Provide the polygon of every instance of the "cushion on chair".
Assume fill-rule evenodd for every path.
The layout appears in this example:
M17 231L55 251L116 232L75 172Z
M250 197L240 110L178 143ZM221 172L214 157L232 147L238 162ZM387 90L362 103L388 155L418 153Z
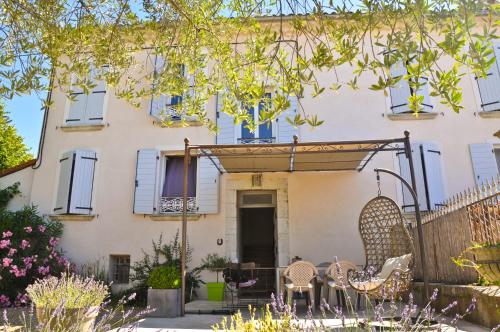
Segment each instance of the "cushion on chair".
M292 283L287 283L286 282L285 287L289 289L302 288L307 288L305 287L300 287L296 286ZM313 287L313 286L310 282L307 287L308 288L312 289Z
M365 291L370 291L378 287L384 283L385 279L377 278L372 278L371 280L367 281L357 282L359 281L353 282L353 284L358 290Z
M386 260L380 272L377 277L381 279L387 279L392 271L395 269L407 270L411 260L412 255L411 254L407 254L397 257L393 257Z

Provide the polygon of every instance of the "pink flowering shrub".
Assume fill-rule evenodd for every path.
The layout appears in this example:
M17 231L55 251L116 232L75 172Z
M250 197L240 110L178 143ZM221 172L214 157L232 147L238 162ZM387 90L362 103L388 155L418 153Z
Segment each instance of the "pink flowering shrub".
M72 269L68 259L56 248L62 232L62 223L46 220L39 215L35 207L26 207L13 213L0 208L0 308L12 306L22 306L27 304L29 300L25 292L26 287L37 279L52 276L60 276L61 273Z

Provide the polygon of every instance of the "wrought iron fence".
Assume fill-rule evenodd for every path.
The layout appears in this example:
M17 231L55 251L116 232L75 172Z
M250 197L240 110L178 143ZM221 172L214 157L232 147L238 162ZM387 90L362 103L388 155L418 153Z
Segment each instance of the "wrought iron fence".
M472 234L472 241L476 243L492 245L500 243L500 204L499 199L500 193L496 193L496 194L489 196L467 206L467 212Z
M159 214L179 213L183 213L183 197L161 197L158 204L159 208ZM187 209L188 213L195 213L197 210L196 201L196 197L188 197L187 204Z

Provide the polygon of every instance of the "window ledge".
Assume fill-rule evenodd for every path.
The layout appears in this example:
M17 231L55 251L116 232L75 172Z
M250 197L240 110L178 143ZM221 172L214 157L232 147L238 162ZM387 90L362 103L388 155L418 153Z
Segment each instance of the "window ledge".
M49 219L53 220L54 221L91 221L97 216L95 215L75 215L69 214L55 215L51 214L53 215L48 215Z
M60 126L60 130L67 132L87 131L96 131L101 130L107 125L105 124L91 124L87 125L66 125Z
M483 118L500 118L500 111L482 111L478 112L478 115Z
M438 115L438 113L434 112L430 113L419 113L417 118L413 113L395 114L391 113L386 115L388 119L396 121L399 120L427 120L436 118Z
M182 214L180 213L174 213L170 214L157 214L149 215L150 219L154 221L182 221ZM188 222L189 221L196 221L200 219L201 215L199 214L192 214L192 213L187 215Z
M173 128L192 127L198 127L203 125L202 121L192 120L182 121L178 120L180 121L172 121L169 125L164 122L160 121L154 121L153 124L163 128Z

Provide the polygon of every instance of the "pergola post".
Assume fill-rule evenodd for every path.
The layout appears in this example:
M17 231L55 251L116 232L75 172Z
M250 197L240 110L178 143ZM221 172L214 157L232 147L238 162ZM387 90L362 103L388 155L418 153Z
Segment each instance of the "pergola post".
M183 178L183 200L181 240L181 260L180 264L181 280L181 316L185 316L185 309L186 279L186 266L187 236L187 208L188 182L188 172L190 160L190 156L189 139L185 137L184 141L185 145L184 157Z
M414 199L415 213L415 217L417 225L418 240L419 246L420 259L422 270L422 275L424 283L424 287L425 301L428 301L429 297L429 290L427 270L427 266L425 257L425 247L423 235L423 231L421 219L421 215L419 205L417 191L416 180L413 162L412 155L410 140L409 135L410 135L409 131L405 131L404 134L405 138L404 139L405 154L408 159L411 178L411 185L414 193L413 197Z

